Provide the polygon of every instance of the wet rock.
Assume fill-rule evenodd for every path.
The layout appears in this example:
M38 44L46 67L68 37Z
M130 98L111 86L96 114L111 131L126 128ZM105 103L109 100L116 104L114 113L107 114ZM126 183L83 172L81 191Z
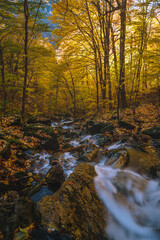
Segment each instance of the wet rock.
M28 197L31 197L35 194L40 191L42 187L42 183L41 183L37 184L37 185L32 187L32 188L27 194Z
M139 149L132 148L128 148L127 151L129 155L129 163L128 167L135 171L136 172L140 173L138 174L143 174L148 175L152 166L157 166L159 163L159 157L157 156L157 152L150 146L146 146L142 151Z
M53 166L60 164L59 163L59 161L57 160L52 159L51 161L50 159L50 165Z
M61 124L67 126L71 126L73 124L73 120L69 118L67 119L65 119L61 121Z
M59 157L57 156L51 156L49 157L50 165L52 165L53 166L59 164Z
M46 229L40 228L35 230L31 233L31 237L35 240L74 240L76 239L72 237L67 234L60 231L54 231L49 233Z
M114 128L112 123L106 123L102 122L100 123L96 123L94 124L90 127L88 127L88 131L89 133L95 135L93 134L103 133L107 131L110 132L112 132Z
M160 165L154 165L156 166L152 166L149 171L149 177L153 178L154 179L160 179Z
M125 121L119 120L121 121L118 121L119 126L123 128L125 128L129 130L133 130L135 127L135 126Z
M32 118L28 119L27 123L30 124L36 123L40 123L46 125L51 125L51 119L50 118L38 117L30 117Z
M4 159L9 159L9 158L11 154L11 144L12 143L8 142L2 151L1 154Z
M156 149L160 150L160 140L152 140L151 143L151 145L155 147Z
M87 153L87 157L89 161L94 162L96 162L97 164L98 161L99 149L97 148L92 151L93 152Z
M14 190L15 191L19 192L19 194L22 194L23 191L30 186L31 186L31 183L28 182L30 177L28 175L26 172L18 172L14 174L14 179L10 179L12 180L9 182L10 189Z
M45 139L47 140L42 141L41 146L44 150L48 151L49 150L55 151L59 149L59 143L57 137L58 136L54 133L55 134L52 134L51 138Z
M89 162L90 161L86 154L81 154L78 158L78 160L76 161L83 162Z
M139 190L139 193L145 190L147 185L147 180L143 179L142 177L132 173L123 171L119 171L115 177L114 176L113 184L115 185L119 192L121 192L123 195L128 196L135 198L137 197L133 189L135 189ZM130 185L128 184L129 182L130 180Z
M151 142L151 144L157 151L160 157L160 139L155 140L154 138Z
M47 185L49 189L49 190L54 191L54 192L58 190L65 180L65 177L63 169L61 165L60 164L56 165L52 166L52 167L48 172L46 176L46 179Z
M144 130L142 133L143 134L149 135L151 137L155 139L160 139L160 127L157 127L155 126L149 129Z
M128 145L128 146L133 148L139 151L146 152L147 152L143 143L139 142L131 141Z
M73 236L78 240L102 240L107 239L104 231L105 227L105 222L103 216L104 211L102 203L99 199L95 191L94 182L94 178L96 174L93 166L85 163L83 163L76 167L74 171L69 177L63 184L59 190L53 195L44 197L38 204L38 206L42 215L42 223L47 227L58 229L65 229L69 234Z
M111 138L109 136L105 136L99 135L97 137L97 145L98 143L99 147L103 147L111 142Z
M129 155L126 149L114 149L116 150L111 150L113 151L109 152L108 156L109 158L106 162L106 166L111 166L115 168L123 168L127 166L129 162Z
M33 201L26 197L19 197L19 195L15 192L12 191L8 192L7 198L3 201L0 207L0 230L2 231L4 239L7 240L12 240L13 238L13 233L15 229L19 227L24 228L28 226L32 223L35 222L39 223L40 219L40 216L36 208L36 204Z
M74 138L78 138L78 133L73 131L67 130L63 131L63 133L64 137L73 139Z

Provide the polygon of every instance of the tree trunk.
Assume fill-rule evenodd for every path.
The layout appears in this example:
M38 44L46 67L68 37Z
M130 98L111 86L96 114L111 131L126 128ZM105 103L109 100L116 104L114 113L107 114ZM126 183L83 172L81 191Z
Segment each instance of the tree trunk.
M0 58L1 70L2 84L3 98L2 109L2 113L5 114L6 106L6 95L5 82L4 67L4 63L3 54L2 47L0 44Z
M29 17L29 13L28 0L24 0L24 9L25 25L25 35L24 42L25 40L24 49L24 55L25 53L24 60L24 79L23 88L22 105L22 110L21 114L22 122L24 122L25 112L26 96L26 88L27 84L28 68L28 31Z
M106 15L107 26L106 27L106 58L107 74L108 87L109 103L109 110L112 110L112 92L111 85L110 70L109 52L110 50L110 13Z
M118 91L120 106L121 108L125 108L127 104L126 101L125 84L125 42L126 24L126 0L122 0L121 13L121 24L120 41L120 70L119 87L119 91Z

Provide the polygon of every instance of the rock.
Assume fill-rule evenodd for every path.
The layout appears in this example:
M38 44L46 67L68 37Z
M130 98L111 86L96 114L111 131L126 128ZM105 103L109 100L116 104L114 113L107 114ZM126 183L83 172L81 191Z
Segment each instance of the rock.
M69 177L63 184L59 190L54 194L50 196L45 196L38 204L38 206L42 216L42 223L44 226L61 230L61 229L65 229L67 232L78 240L103 240L107 239L105 233L105 221L103 217L104 209L102 203L98 197L95 191L94 182L94 178L96 174L93 166L85 163L82 163L76 167L74 171Z
M31 187L31 183L29 183L29 178L30 178L26 172L16 172L14 175L14 179L10 179L12 180L9 182L10 189L16 191L20 193L18 194L22 194L22 193L27 186L27 189L30 185Z
M125 121L119 120L121 121L118 121L119 126L123 128L125 128L129 130L131 130L135 128L135 126Z
M63 126L63 125L67 126L71 126L73 124L73 120L69 118L67 119L65 119L61 121L61 125Z
M94 149L92 152L88 153L86 154L88 155L86 155L89 161L92 162L96 162L97 164L98 160L99 151L100 151L98 148Z
M129 157L128 153L126 149L114 149L116 150L112 150L109 154L109 158L106 162L106 163L107 166L111 166L115 168L123 168L127 166L129 162Z
M90 161L86 154L81 154L78 158L78 160L76 161L83 162L89 162Z
M149 171L149 177L153 178L154 179L160 179L160 165L154 165L156 166L151 166L150 170Z
M46 125L51 125L51 119L50 118L38 117L40 118L34 117L30 117L32 118L28 119L27 123L30 124L36 123L40 123Z
M42 183L40 183L36 185L32 187L32 188L27 194L28 197L31 197L35 194L40 191L42 187Z
M42 140L41 146L43 149L47 151L47 150L51 150L54 151L59 150L59 143L57 137L58 136L54 133L53 135L52 133L52 137L47 139L43 141Z
M105 136L99 135L97 137L97 142L99 146L100 147L104 147L104 146L109 144L110 142L111 144L111 138L109 136Z
M133 148L128 148L127 151L129 155L129 163L128 167L134 171L140 174L142 174L149 175L151 170L152 165L153 166L157 166L159 163L159 158L156 151L150 146L146 146L143 151L143 148L142 150Z
M158 141L159 140L154 140L154 138L151 142L152 147L153 146L158 150L160 150L160 140Z
M93 134L103 133L107 131L110 132L112 132L114 128L112 123L107 122L109 123L99 122L101 123L96 123L94 124L90 127L88 127L88 131L89 133L95 135Z
M142 133L143 134L148 135L153 138L156 139L160 139L160 127L157 127L155 126L149 129L144 130Z
M1 154L4 159L9 159L9 158L11 154L11 144L12 143L8 142L5 147L2 151Z
M67 129L63 131L63 134L65 138L69 138L73 139L74 138L78 138L78 133L73 131L67 130Z
M67 234L60 231L54 231L49 233L46 229L41 228L34 230L31 234L31 238L35 240L74 240L76 239L72 237Z
M54 191L54 192L58 190L65 180L65 177L63 169L61 165L59 164L53 166L52 167L48 172L46 176L46 179L47 185L49 189L49 190Z
M151 142L151 144L154 148L154 150L155 148L157 152L160 157L160 139L155 140L154 138Z
M0 207L0 230L2 231L4 239L7 240L12 240L13 238L13 234L15 229L19 227L24 228L28 226L32 223L35 222L39 223L40 219L40 216L36 208L36 204L33 201L26 197L19 197L19 195L15 192L12 191L8 192L7 198L3 201Z

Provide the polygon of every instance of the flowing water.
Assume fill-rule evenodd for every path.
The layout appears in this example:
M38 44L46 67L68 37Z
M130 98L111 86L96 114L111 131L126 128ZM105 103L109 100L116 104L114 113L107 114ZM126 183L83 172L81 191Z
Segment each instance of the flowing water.
M108 212L107 217L106 232L111 240L156 240L160 239L160 186L159 181L150 180L144 173L140 175L139 173L129 169L119 170L121 169L115 169L110 166L106 166L107 156L99 154L98 163L95 164L95 170L97 174L95 178L95 187L99 198L103 201L104 205ZM63 167L66 178L72 173L74 169L79 163L77 160L78 156L76 152L66 152L64 153L59 153L55 156ZM45 152L32 155L33 165L33 171L36 173L41 173L45 175L51 167L50 163L50 159L52 156ZM98 136L94 135L94 136L85 133L78 135L78 137L69 140L70 146L75 147L85 144L90 144L100 148L98 141ZM135 159L138 158L136 164L140 164L142 162L148 161L149 154L143 153L137 150L129 149L130 152L134 151L130 160L131 163L135 163ZM68 120L59 122L61 123L53 122L51 127L60 127L71 132L77 131L72 121ZM33 200L37 202L45 195L53 194L46 188L42 188L41 191L33 196ZM109 151L126 147L124 143L120 143L118 142L107 147Z
M136 173L128 170L124 170L114 169L110 167L103 167L95 166L95 168L97 175L95 179L95 184L96 190L99 196L103 202L109 214L108 219L106 230L107 234L113 239L118 240L156 240L160 239L160 185L158 181L148 180Z

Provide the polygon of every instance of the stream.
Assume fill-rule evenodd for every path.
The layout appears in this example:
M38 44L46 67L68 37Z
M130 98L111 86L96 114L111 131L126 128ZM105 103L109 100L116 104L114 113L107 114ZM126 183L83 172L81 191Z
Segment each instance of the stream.
M106 228L106 232L110 239L115 240L156 240L160 239L160 184L158 180L151 179L148 174L150 167L160 160L159 159L158 155L149 147L145 150L133 147L133 144L126 141L122 141L106 146L105 148L101 146L100 138L104 140L104 136L97 134L91 135L80 129L80 125L74 123L72 120L68 119L60 122L53 121L51 126L56 129L60 128L67 132L71 137L64 137L64 141L71 147L78 147L85 144L85 152L82 154L75 151L71 152L59 152L54 154L53 156L46 152L37 153L31 156L32 164L32 171L35 173L41 173L44 177L52 166L50 162L54 160L59 162L63 168L66 180L74 170L77 165L82 162L86 162L94 165L97 175L94 180L96 190L99 197L103 202L106 209L109 214ZM42 187L41 190L32 197L33 201L37 202L46 195L54 194L46 187ZM129 153L129 162L126 167L118 168L117 162L121 164L121 159L126 157ZM98 149L97 159L93 161L88 160L87 156L92 153L96 149Z

